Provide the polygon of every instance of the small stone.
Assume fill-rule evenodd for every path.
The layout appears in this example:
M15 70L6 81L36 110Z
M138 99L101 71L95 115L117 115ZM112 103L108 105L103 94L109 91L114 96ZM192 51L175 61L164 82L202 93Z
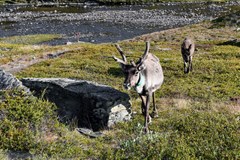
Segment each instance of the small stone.
M104 135L100 132L95 132L90 129L86 128L76 128L77 131L82 134L90 137L91 138L96 138Z

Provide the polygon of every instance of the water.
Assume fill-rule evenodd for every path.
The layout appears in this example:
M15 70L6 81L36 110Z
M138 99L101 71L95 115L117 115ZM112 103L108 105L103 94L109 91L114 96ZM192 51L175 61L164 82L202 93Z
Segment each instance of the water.
M129 39L144 34L195 23L208 19L212 19L222 14L229 12L229 6L234 5L235 4L205 3L162 3L157 5L141 5L133 6L129 5L125 6L86 6L82 5L68 6L69 7L63 6L58 7L54 6L35 7L27 6L2 6L0 9L1 12L0 17L0 37L4 37L20 35L37 34L61 34L63 38L46 43L51 45L62 44L69 42L73 42L80 41L96 43L115 42L120 40Z

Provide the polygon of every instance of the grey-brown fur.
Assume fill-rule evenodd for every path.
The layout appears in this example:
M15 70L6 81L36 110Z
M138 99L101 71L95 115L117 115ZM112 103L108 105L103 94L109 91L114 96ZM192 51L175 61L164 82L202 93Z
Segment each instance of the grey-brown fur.
M163 74L162 68L160 64L159 59L154 55L150 53L149 54L150 43L146 41L146 49L143 55L137 63L136 61L136 63L132 61L128 65L126 57L121 48L117 45L116 46L117 50L121 53L122 59L119 59L114 56L114 60L120 63L123 71L125 75L124 88L129 89L133 86L139 95L142 101L142 112L145 118L145 124L144 122L145 132L148 132L148 124L150 121L151 117L149 116L149 112L150 100L152 97L153 101L153 108L152 117L157 114L156 106L155 105L154 92L158 89L159 89L163 82L164 77Z
M194 41L190 38L185 38L181 46L181 51L184 63L184 73L189 73L189 71L192 71L192 60L195 49L195 45Z

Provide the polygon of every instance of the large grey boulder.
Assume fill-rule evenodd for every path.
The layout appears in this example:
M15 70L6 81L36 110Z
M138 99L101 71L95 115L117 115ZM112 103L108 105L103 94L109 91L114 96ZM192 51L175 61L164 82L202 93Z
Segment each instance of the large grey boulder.
M78 124L78 127L85 127L93 129L95 131L108 127L110 127L117 122L130 120L131 116L131 110L130 97L125 93L124 93L105 85L101 85L93 82L81 80L75 80L63 78L29 78L25 79L21 79L22 83L26 86L38 96L43 96L50 101L54 102L58 107L58 112L60 117L63 122L73 122Z

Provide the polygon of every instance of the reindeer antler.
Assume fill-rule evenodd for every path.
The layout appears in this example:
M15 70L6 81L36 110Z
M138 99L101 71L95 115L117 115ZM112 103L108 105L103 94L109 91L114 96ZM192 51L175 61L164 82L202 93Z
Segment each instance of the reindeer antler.
M119 44L116 44L115 46L121 55L124 62L128 62L127 61L126 57L123 51L120 47Z
M146 43L146 48L144 53L142 57L142 60L145 60L149 52L150 46L150 42L148 40Z
M130 62L135 68L136 66L136 65L134 61L132 60Z
M115 46L121 55L122 56L122 60L114 56L113 55L114 60L118 62L126 65L127 64L127 60L125 55L123 51L120 47L119 44L115 44Z
M113 57L113 58L115 61L125 65L128 63L114 56Z
M143 65L142 64L145 60L146 59L149 52L150 46L150 42L148 41L146 41L146 48L144 53L140 59L138 65L139 66Z

